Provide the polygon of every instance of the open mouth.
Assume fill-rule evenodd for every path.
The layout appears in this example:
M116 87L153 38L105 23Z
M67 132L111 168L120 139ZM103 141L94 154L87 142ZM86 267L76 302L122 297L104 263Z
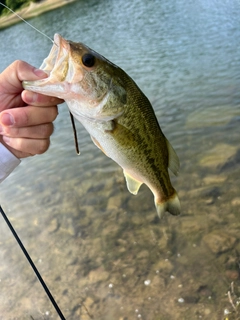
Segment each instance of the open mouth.
M68 55L69 49L69 45L67 41L58 34L54 34L54 43L50 52L47 58L45 58L40 68L41 69L46 72L49 76L57 70L62 69L63 67L64 61Z
M50 52L47 58L45 58L42 64L39 69L41 69L45 71L49 76L50 74L50 73L53 69L57 59L60 49L60 36L59 34L55 34L54 37L54 43Z
M70 47L68 41L63 38L58 34L54 34L54 43L47 58L46 57L40 67L49 77L39 80L35 81L23 81L23 87L28 90L37 92L45 94L53 95L54 96L56 92L63 92L62 84L60 84L67 74L68 70L68 59L70 50L69 49Z

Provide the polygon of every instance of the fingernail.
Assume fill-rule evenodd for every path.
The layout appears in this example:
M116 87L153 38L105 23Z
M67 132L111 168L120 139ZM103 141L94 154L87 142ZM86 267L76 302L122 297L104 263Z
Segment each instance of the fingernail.
M48 76L43 70L35 68L33 71L35 75L36 75L40 78L43 78Z
M11 114L7 113L3 113L1 116L1 122L3 125L10 126L14 124L14 118Z
M6 144L9 144L10 142L10 138L7 136L3 136L3 139Z
M36 101L37 99L38 94L33 92L28 91L27 90L25 94L24 101L27 103L32 103Z

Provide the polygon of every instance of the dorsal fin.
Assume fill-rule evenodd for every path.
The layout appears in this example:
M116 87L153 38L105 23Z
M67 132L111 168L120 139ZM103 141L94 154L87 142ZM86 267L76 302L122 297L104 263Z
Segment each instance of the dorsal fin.
M171 171L176 175L177 175L179 171L180 165L179 159L175 151L168 140L166 138L166 142L168 150L169 159L168 166Z

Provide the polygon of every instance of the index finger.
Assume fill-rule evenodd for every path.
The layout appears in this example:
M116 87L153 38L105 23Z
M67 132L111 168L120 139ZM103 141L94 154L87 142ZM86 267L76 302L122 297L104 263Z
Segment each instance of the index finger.
M22 100L29 105L36 106L42 106L42 107L46 106L46 107L55 105L60 104L64 102L65 101L61 99L56 97L48 96L33 92L26 90L24 90L21 95L22 96Z
M27 107L15 108L7 110L6 110L0 113L0 121L3 126L19 128L24 127L30 127L42 124L53 122L57 116L58 112L57 107L55 106L49 106L48 108L33 106L25 106Z

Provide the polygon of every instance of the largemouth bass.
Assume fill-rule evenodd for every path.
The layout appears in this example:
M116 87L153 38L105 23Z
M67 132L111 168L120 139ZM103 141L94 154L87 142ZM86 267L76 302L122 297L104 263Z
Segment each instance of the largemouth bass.
M168 167L176 175L179 168L179 161L175 152L162 132L151 105L149 101L136 84L122 69L115 65L99 54L83 44L66 40L58 34L54 34L54 44L48 56L43 62L40 68L48 74L47 78L35 81L23 81L23 87L28 90L64 99L74 117L79 120L89 133L94 143L104 153L122 167L128 189L132 193L136 195L142 183L147 185L153 193L157 212L160 218L166 210L176 216L180 213L180 203L176 191L172 186L168 171Z

